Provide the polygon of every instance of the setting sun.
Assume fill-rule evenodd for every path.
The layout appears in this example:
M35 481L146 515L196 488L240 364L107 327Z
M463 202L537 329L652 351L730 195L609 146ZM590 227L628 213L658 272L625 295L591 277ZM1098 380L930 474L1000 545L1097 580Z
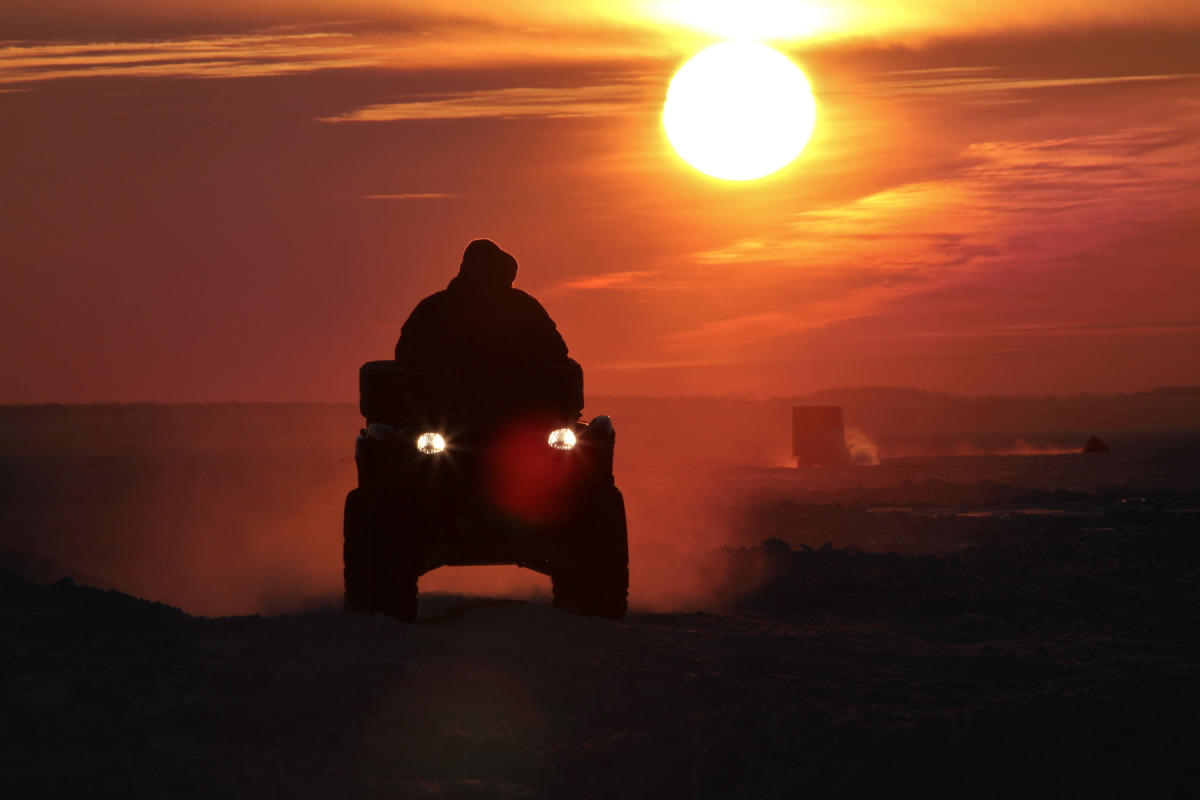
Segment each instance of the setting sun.
M707 48L687 62L670 82L663 113L663 125L669 141L683 160L700 171L719 179L744 181L764 177L786 166L803 150L813 131L816 109L809 84L801 70L784 55L765 45L753 42L727 42Z

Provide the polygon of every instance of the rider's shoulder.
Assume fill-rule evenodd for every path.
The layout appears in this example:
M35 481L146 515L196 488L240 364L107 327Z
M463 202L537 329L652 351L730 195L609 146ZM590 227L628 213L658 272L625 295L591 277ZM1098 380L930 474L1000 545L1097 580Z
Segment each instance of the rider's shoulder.
M427 296L417 303L415 310L430 310L444 305L451 300L451 293L447 290L443 289Z
M539 309L543 307L535 297L520 289L512 287L507 290L511 302Z

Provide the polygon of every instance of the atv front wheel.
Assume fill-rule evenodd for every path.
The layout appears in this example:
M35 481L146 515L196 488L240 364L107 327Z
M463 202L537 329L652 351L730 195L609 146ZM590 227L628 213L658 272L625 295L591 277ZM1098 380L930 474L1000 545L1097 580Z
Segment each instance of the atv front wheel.
M614 487L605 487L581 517L579 524L565 534L569 538L560 546L560 554L552 568L552 584L555 607L587 616L596 615L614 619L621 619L627 611L628 574L628 553L627 528L623 498L619 490Z
M404 545L394 523L397 518L387 504L362 489L354 489L347 495L344 518L344 574L345 608L347 612L367 614L381 612L407 622L415 620L417 614L418 576L411 557Z

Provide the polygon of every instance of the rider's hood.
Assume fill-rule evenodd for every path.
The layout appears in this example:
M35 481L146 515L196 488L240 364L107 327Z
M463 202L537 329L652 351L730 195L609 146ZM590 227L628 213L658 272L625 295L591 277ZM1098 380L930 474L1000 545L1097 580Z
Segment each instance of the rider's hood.
M451 281L448 288L472 291L497 291L510 288L515 278L517 267L516 259L493 242L487 239L480 239L471 242L464 252L458 275Z

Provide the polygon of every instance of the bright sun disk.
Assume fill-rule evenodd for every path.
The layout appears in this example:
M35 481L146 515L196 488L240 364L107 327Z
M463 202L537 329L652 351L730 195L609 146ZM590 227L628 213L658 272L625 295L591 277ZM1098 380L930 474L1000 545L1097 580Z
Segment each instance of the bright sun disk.
M761 43L736 41L712 45L689 60L676 74L669 87L663 113L663 124L668 140L686 163L711 176L728 180L746 181L766 176L789 164L804 148L812 134L816 113L815 102L808 82L801 70L783 54Z

